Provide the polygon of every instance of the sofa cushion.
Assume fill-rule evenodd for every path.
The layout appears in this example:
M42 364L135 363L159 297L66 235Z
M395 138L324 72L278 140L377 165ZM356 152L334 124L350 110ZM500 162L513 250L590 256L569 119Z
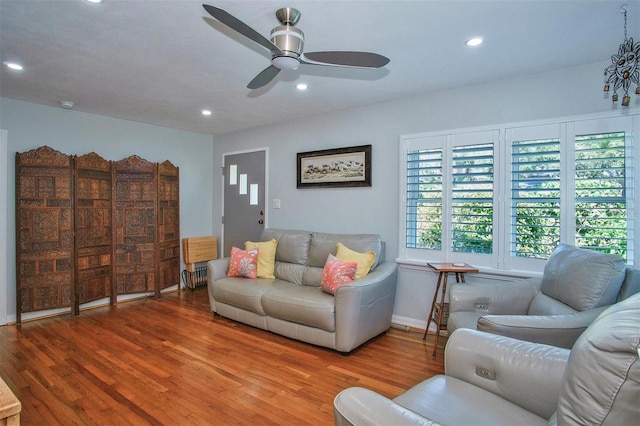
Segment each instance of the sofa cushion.
M319 267L306 267L304 271L303 280L303 285L308 286L320 287L321 285L323 270L323 268Z
M627 267L626 272L625 279L619 292L617 301L622 301L635 294L640 292L640 269L634 269L630 267Z
M299 285L303 285L305 270L306 272L307 267L303 265L285 262L277 261L275 263L275 269L274 273L276 278L277 279L294 283Z
M276 261L285 262L302 265L306 265L308 261L309 248L311 237L311 233L306 231L286 230L271 228L263 230L260 241L268 241L275 238L278 242L276 253Z
M262 295L272 289L277 280L263 279L258 279L250 280L243 278L228 278L230 277L214 281L215 285L212 290L214 298L218 302L230 305L261 315L266 315L262 305Z
M276 318L321 329L330 332L335 331L335 297L322 291L320 287L302 286L282 281L275 281L279 284L262 295L262 305L267 316Z
M545 266L541 287L543 293L566 304L579 311L605 306L615 303L619 291L626 274L624 261L619 255L607 254L567 245L559 245L553 252Z
M274 271L275 267L275 258L277 245L278 243L276 239L272 239L268 241L258 242L245 241L245 249L250 250L256 248L258 249L257 272L257 277L260 278L275 279Z
M532 300L526 315L562 315L577 312L575 309L555 299L548 296L541 292L539 292Z
M438 375L416 385L392 400L404 407L436 422L443 425L547 425L547 420L491 392L451 376Z
M577 340L571 351L559 397L557 416L559 424L609 424L614 425L637 424L640 389L640 364L638 358L640 343L639 325L640 321L640 293L609 307L601 314Z

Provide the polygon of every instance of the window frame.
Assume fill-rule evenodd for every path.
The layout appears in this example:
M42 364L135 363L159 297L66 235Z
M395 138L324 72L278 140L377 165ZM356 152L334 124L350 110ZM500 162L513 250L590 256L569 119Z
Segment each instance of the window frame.
M640 111L635 111L622 116L615 114L595 114L473 128L467 128L400 136L399 140L400 156L400 197L399 250L398 263L421 264L431 261L449 262L464 261L487 271L496 270L518 271L538 275L543 269L547 259L524 258L511 255L511 233L512 171L511 167L512 141L517 140L545 139L557 138L560 142L560 162L561 174L560 197L560 243L575 244L575 186L573 178L575 161L574 150L576 136L591 134L625 132L626 192L628 239L628 265L640 265L640 218L638 192L635 188L640 188L640 148L634 148L634 135L640 133ZM435 148L443 148L443 200L448 199L442 209L444 217L451 218L451 152L453 146L479 144L488 132L494 139L494 195L493 210L494 224L506 224L493 227L493 253L489 255L452 252L449 240L451 233L451 220L442 220L442 250L407 248L407 153L413 150Z

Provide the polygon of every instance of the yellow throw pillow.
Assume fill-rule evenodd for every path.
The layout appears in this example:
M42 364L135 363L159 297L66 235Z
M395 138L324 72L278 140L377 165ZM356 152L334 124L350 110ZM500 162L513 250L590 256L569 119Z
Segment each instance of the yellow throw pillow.
M367 275L376 260L376 254L372 251L361 253L357 252L350 249L338 241L337 246L337 252L336 257L340 260L346 262L357 262L358 267L355 278L358 279Z
M257 242L245 241L245 250L250 250L256 248L258 249L257 274L257 278L275 279L274 271L275 267L275 259L277 243L277 239L271 239L273 240L262 242Z

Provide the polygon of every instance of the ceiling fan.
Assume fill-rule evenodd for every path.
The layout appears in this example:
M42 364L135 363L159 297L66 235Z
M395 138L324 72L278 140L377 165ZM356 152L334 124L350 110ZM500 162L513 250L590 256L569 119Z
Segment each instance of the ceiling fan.
M346 51L326 51L303 53L304 33L294 25L300 20L301 13L297 9L291 8L281 8L276 11L276 16L281 25L271 29L270 40L224 10L210 5L203 5L204 9L218 21L271 51L271 64L250 81L246 88L257 89L264 86L274 79L282 69L290 70L298 68L299 64L344 67L367 68L379 68L385 66L390 60L384 56L368 52Z

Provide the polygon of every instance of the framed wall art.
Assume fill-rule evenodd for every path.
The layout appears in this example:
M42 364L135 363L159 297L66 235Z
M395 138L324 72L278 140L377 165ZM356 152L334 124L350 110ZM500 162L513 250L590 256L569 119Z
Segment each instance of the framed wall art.
M297 153L297 188L319 188L342 187L371 187L371 144L351 147Z

